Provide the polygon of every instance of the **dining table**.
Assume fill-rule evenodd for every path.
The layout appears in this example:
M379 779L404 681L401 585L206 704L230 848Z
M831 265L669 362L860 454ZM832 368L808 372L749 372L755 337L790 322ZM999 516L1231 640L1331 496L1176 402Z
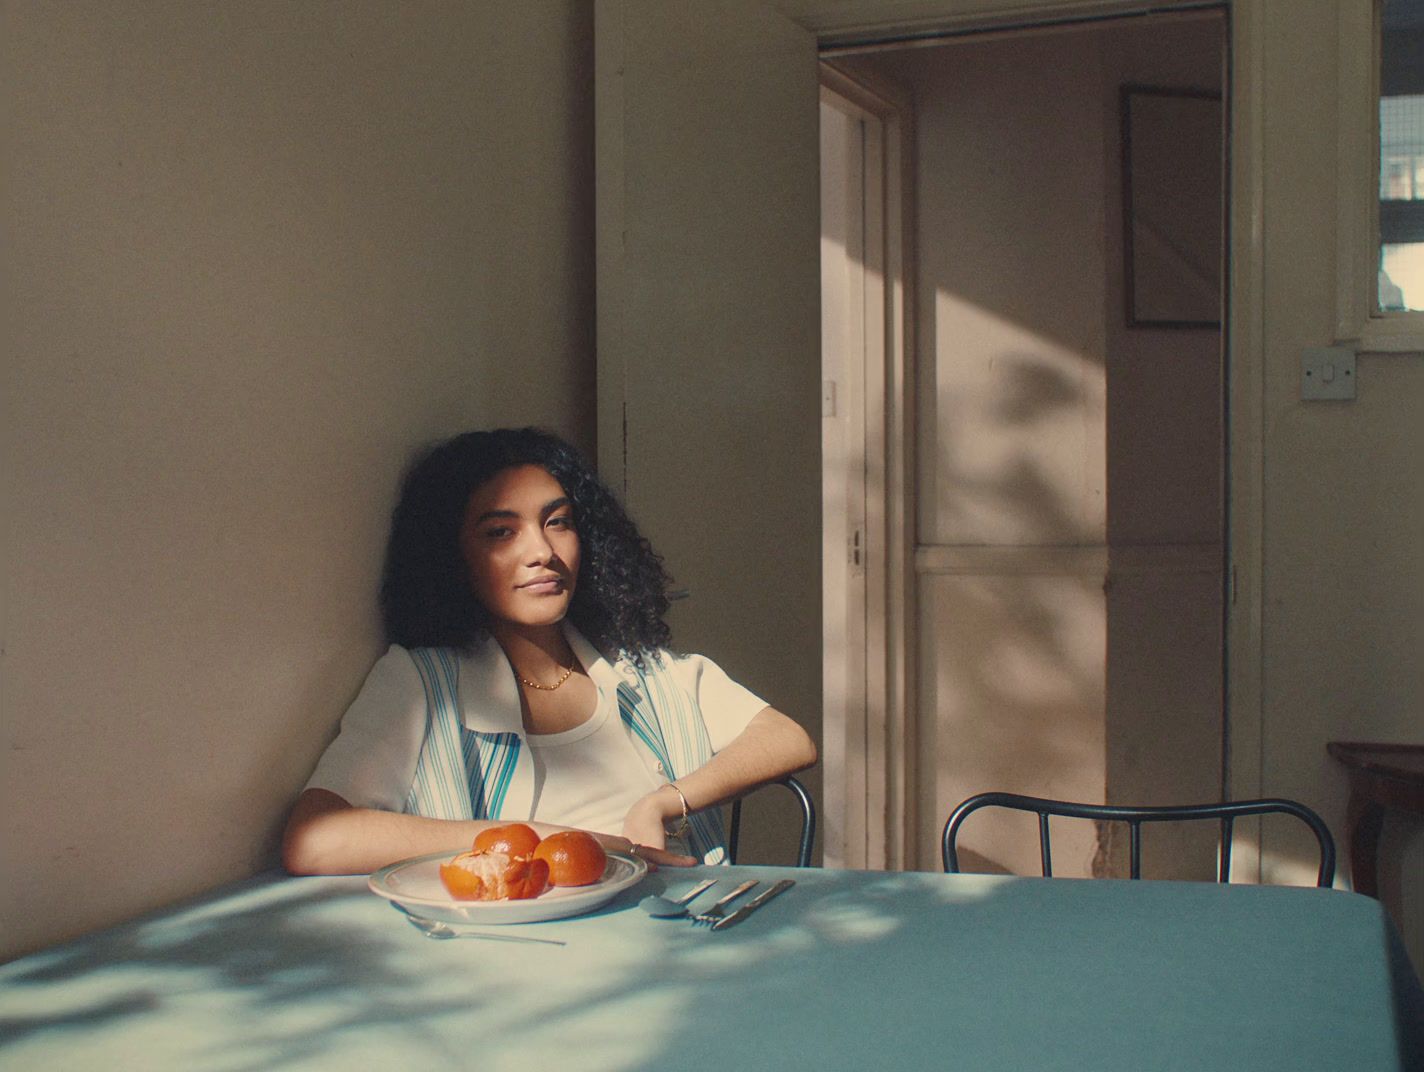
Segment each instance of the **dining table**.
M1372 898L1330 889L723 865L656 871L597 910L571 918L478 929L501 938L540 938L541 942L433 939L358 877L291 877L271 872L0 965L0 1069L171 1069L252 1072L285 1069L553 1072L927 1069L1010 1070L1328 1070L1415 1072L1424 1067L1424 993L1393 926ZM707 877L722 891L743 880L796 882L737 925L717 931L644 913L639 902L651 893L679 894Z

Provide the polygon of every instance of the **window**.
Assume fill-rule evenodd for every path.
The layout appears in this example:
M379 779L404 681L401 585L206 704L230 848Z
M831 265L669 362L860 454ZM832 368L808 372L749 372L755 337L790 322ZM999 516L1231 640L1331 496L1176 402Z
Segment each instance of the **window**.
M1379 78L1379 209L1378 213L1379 265L1375 311L1381 313L1424 311L1424 0L1385 0L1381 11Z
M1360 352L1424 353L1424 0L1340 0L1337 6L1338 29L1337 199L1337 312L1334 341Z

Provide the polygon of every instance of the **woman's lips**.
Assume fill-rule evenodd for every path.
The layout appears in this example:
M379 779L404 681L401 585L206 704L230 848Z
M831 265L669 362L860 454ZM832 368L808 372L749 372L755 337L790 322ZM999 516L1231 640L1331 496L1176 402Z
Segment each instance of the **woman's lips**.
M534 595L551 595L561 593L564 589L563 579L559 577L551 577L529 582L517 587L519 591Z

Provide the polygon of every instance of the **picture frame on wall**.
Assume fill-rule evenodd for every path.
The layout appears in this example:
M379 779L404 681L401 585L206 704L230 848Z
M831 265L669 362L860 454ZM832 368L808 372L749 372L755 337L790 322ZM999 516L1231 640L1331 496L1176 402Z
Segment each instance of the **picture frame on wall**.
M1223 102L1219 92L1128 84L1120 88L1121 147L1126 323L1131 328L1220 329L1225 228Z

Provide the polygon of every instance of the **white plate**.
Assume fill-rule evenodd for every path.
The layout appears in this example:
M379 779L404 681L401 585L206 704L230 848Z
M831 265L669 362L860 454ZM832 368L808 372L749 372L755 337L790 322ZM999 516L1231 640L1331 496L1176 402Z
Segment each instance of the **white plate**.
M373 892L395 903L411 915L449 923L498 924L524 923L563 918L591 911L605 904L619 893L640 881L647 874L647 864L641 858L615 852L607 852L608 861L603 878L597 883L580 887L554 887L535 898L499 901L470 901L451 898L439 877L439 865L453 857L454 853L446 851L413 858L389 865L371 875L368 885Z

